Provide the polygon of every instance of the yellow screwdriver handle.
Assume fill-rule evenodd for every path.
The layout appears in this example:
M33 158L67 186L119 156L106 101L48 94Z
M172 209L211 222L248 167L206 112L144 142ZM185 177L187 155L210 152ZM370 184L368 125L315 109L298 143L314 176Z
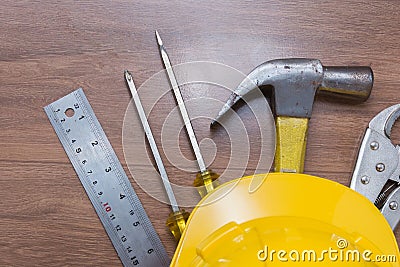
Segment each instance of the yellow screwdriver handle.
M198 190L199 193L202 198L212 191L214 191L215 188L221 184L217 180L219 176L219 175L211 170L206 170L206 171L198 173L193 183L194 187Z
M218 186L221 184L217 180L219 175L211 170L207 170L203 172L199 172L196 176L196 178L194 181L194 185L202 198L214 190ZM176 212L171 212L167 220L166 224L177 241L179 241L185 228L186 228L186 223L190 214L182 209Z
M276 117L276 143L275 166L275 172L303 173L308 129L308 118L282 117Z
M183 232L186 227L186 223L190 214L184 210L182 209L179 211L170 213L168 218L166 224L177 241L180 239Z

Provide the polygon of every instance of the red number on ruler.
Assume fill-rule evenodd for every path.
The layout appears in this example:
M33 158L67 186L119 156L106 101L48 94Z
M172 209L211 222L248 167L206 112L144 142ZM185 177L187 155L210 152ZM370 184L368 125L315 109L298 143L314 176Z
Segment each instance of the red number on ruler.
M103 205L105 208L106 212L110 212L111 210L111 208L108 203L109 202L103 204Z

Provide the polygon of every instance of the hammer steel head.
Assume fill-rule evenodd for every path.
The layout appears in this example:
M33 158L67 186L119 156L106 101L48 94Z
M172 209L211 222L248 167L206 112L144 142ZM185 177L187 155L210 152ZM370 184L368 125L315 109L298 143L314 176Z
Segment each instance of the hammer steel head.
M268 61L258 66L243 80L232 94L211 125L215 124L223 114L225 114L236 102L255 89L270 86L274 87L273 94L274 109L276 116L283 116L305 118L311 118L312 108L316 91L318 90L327 94L349 99L360 101L365 101L370 95L373 84L373 73L370 67L355 66L335 67L324 67L319 60L313 59L294 59L280 59Z

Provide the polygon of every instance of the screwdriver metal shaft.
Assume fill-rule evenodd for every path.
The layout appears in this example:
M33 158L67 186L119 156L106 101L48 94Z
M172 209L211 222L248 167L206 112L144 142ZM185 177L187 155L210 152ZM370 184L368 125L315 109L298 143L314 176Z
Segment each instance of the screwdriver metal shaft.
M146 116L135 86L133 80L133 78L130 72L126 70L124 74L125 74L125 78L130 90L142 124L144 130L152 152L157 166L172 209L172 211L167 219L166 224L169 228L176 240L179 240L183 232L186 227L186 222L190 214L184 210L179 208L174 194L168 177L163 163Z
M198 144L190 119L175 76L169 58L158 31L155 31L156 36L162 60L166 69L169 80L173 90L174 95L178 104L179 109L183 120L195 155L199 166L200 171L197 175L194 181L194 185L197 189L201 197L203 197L214 190L219 184L219 182L215 180L219 177L219 175L207 169Z
M180 211L174 194L168 177L163 163L150 127L147 119L140 99L133 81L133 77L129 71L125 70L125 78L129 87L131 93L142 124L144 130L152 152L162 180L165 189L173 212Z
M159 47L160 53L169 78L170 83L172 87L183 120L195 155L197 162L199 166L200 172L206 171L206 166L199 147L189 116L183 99L175 76L168 55L158 32L155 31L156 36Z

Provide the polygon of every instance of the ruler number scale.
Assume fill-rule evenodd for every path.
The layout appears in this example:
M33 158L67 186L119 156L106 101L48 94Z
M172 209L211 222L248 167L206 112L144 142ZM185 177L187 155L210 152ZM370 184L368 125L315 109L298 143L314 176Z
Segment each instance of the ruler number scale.
M82 89L79 89L45 107L45 111L77 174L116 251L124 266L168 266L170 261L163 246L148 217L138 197L132 187L125 172L94 113Z
M92 120L92 116L88 116L92 130L95 133L98 140L101 140L101 144L105 149L107 158L109 161L112 168L111 171L115 172L120 182L120 184L123 188L124 192L128 192L133 191L129 194L124 195L120 195L120 199L126 197L129 201L132 207L135 207L137 213L135 213L139 220L133 223L134 224L141 221L144 222L142 226L148 238L151 239L152 243L156 243L160 241L147 215L144 210L140 201L136 194L134 192L132 187L119 161L108 140L104 140L105 135L102 129L103 134L100 133L98 129L101 129L101 126L95 117L95 121ZM94 114L94 113L86 97L80 101L85 101L84 109L87 107L91 109L85 113ZM149 249L148 252L150 251L154 252L154 249ZM77 94L77 97L80 98L80 94ZM131 209L130 212L131 215Z

